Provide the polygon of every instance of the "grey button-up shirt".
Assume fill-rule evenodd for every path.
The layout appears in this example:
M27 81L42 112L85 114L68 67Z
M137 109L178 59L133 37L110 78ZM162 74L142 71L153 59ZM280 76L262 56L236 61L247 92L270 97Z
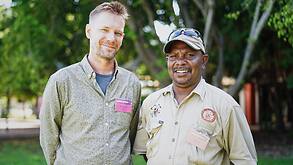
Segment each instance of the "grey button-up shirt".
M60 165L103 165L107 164L118 165L126 165L131 164L131 142L134 140L137 126L141 87L138 79L134 74L118 66L116 61L116 69L112 80L109 85L105 95L101 90L95 79L95 73L89 63L86 55L82 61L62 69L53 74L50 78L44 92L40 115L41 124L40 129L40 141L46 160L49 165L55 164Z

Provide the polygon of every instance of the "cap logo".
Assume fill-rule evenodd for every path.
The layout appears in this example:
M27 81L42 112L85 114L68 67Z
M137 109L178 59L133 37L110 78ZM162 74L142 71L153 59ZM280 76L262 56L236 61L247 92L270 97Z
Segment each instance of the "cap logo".
M214 122L216 120L217 116L216 112L213 110L209 108L206 108L202 110L201 115L202 119L208 122Z

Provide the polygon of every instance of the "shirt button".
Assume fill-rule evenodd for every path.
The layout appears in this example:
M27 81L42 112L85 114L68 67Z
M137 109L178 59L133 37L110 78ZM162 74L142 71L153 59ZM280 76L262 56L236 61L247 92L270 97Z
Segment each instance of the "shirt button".
M107 101L106 106L109 106L109 103Z
M108 146L110 144L107 143L104 145Z
M178 123L178 121L176 121L175 124L176 126Z
M175 142L175 138L172 138L172 142Z
M106 126L108 126L108 123L103 124Z

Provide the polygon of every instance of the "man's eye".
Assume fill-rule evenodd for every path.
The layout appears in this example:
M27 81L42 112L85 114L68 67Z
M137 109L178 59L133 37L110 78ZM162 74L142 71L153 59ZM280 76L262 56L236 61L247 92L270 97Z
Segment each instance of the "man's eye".
M189 52L186 56L187 59L194 59L195 57L195 55L190 53Z
M115 35L119 37L121 37L123 34L120 32L115 32Z
M106 29L100 29L100 31L104 32L108 32L108 30Z
M171 55L170 54L169 59L174 60L177 58L175 55Z

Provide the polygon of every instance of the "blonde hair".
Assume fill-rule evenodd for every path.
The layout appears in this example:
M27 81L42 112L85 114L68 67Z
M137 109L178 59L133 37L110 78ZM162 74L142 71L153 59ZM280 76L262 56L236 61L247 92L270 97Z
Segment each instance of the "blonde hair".
M118 15L123 17L125 21L128 19L129 15L125 6L119 2L117 1L114 1L110 2L105 2L99 5L93 10L90 12L89 17L89 21L96 15L97 15L102 12L109 12L113 14Z

